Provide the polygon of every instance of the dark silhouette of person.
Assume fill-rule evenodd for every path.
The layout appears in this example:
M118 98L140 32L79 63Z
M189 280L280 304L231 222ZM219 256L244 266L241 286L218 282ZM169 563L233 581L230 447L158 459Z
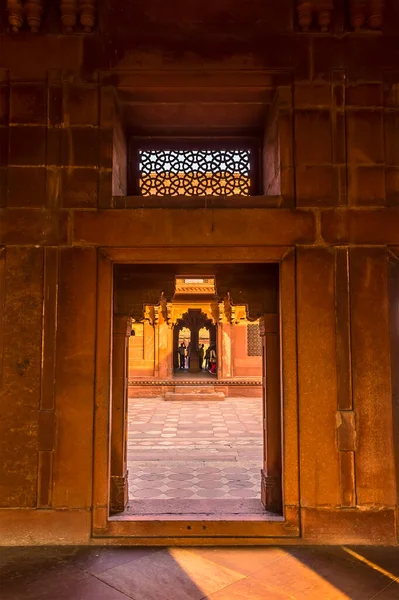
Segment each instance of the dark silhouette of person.
M179 367L180 369L184 369L185 365L185 360L186 348L183 342L182 342L179 347L178 349L179 361Z
M204 348L204 344L202 344L199 349L199 366L202 371L203 368L203 364L205 351Z

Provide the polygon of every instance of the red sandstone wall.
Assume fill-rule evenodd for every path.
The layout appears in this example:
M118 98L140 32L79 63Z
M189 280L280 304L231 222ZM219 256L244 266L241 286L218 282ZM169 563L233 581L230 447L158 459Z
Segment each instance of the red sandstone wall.
M398 494L394 447L398 445L395 406L391 399L397 364L391 364L387 269L387 246L399 246L399 179L397 37L367 34L313 36L293 33L291 3L285 3L274 33L257 32L254 47L249 44L249 25L233 51L226 36L196 45L196 36L187 52L183 43L171 58L170 49L176 41L155 36L143 51L127 26L110 13L110 38L93 37L20 34L19 39L0 34L0 311L1 315L0 494L0 523L5 543L86 542L90 540L93 473L93 440L95 341L98 247L123 246L137 248L188 246L242 247L243 260L254 255L256 246L296 246L296 270L299 422L290 425L299 434L299 453L301 534L304 540L330 542L351 540L396 543ZM289 71L293 82L283 86L280 132L281 165L285 168L281 197L275 199L274 208L242 209L128 209L130 199L121 196L113 200L112 189L122 194L126 177L122 167L116 176L115 163L124 160L125 145L119 124L115 129L114 87L121 77L108 69L139 70L179 67L224 72L234 87L247 68ZM391 316L398 298L391 293ZM289 496L296 497L290 481ZM113 35L118 22L120 37Z

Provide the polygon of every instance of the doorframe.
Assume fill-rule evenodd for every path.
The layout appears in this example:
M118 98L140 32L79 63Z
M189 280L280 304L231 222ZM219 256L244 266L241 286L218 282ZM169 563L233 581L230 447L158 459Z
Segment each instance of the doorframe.
M266 544L282 538L296 538L300 536L298 424L296 317L296 292L295 247L258 246L249 248L235 247L198 247L98 248L98 259L95 406L94 429L93 472L92 537L137 545L187 545ZM112 373L113 267L117 263L134 264L196 264L200 262L217 264L252 263L279 263L279 315L281 410L282 474L283 516L270 518L263 516L212 519L179 517L164 519L156 517L109 516L110 488Z

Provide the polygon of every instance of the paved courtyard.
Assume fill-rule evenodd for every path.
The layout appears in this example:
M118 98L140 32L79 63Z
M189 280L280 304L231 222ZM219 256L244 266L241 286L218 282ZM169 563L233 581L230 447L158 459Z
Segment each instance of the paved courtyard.
M262 430L262 398L228 398L223 401L206 402L202 401L166 401L162 399L141 398L129 400L128 466L130 500L143 501L167 499L191 500L220 499L237 502L245 499L260 501L260 471L262 464L263 441Z

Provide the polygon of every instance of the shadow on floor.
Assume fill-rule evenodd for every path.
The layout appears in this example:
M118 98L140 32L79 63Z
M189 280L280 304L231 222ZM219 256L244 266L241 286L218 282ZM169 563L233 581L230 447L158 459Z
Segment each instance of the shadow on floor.
M4 548L0 550L0 596L6 600L163 600L239 600L296 599L339 600L345 598L356 600L391 600L399 598L399 548L361 547L294 547L236 548L176 548L78 547Z

